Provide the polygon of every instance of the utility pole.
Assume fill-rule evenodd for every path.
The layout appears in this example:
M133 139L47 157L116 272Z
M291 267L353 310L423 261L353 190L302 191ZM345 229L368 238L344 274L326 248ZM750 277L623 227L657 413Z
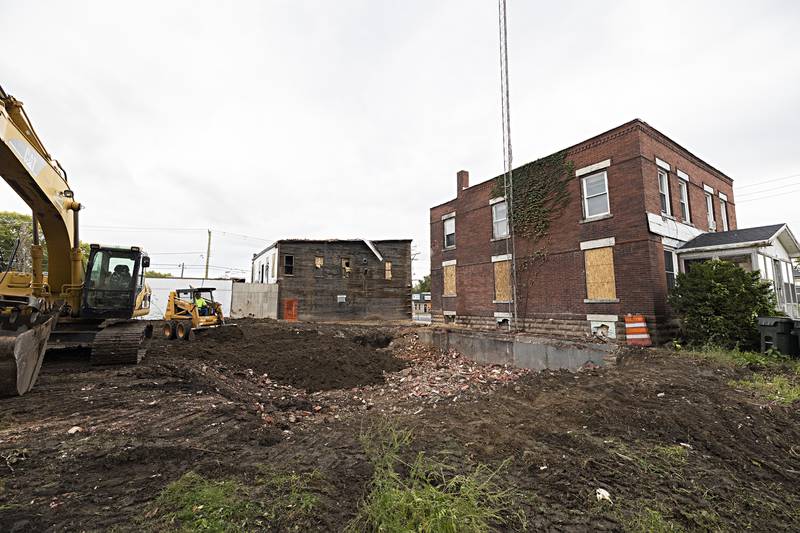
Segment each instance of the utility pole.
M180 277L183 278L184 276L185 261L180 264L181 269L181 273Z
M208 232L207 245L207 251L205 261L205 273L204 278L208 280L209 264L210 259L211 241L211 231L209 228Z

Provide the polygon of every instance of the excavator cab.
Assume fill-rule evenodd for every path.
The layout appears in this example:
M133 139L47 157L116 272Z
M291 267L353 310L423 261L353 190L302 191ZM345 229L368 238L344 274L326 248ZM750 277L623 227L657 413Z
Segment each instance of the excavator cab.
M144 271L149 265L149 257L137 247L124 248L120 247L102 247L93 243L90 249L82 298L81 317L108 319L113 318L130 319L133 311L142 305L140 296L144 288Z

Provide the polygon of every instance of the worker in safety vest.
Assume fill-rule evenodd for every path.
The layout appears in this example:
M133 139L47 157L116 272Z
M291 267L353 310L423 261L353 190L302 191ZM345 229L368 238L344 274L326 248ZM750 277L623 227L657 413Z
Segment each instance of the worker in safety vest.
M208 314L209 309L207 303L198 291L195 295L194 302L199 314L203 316L209 315Z

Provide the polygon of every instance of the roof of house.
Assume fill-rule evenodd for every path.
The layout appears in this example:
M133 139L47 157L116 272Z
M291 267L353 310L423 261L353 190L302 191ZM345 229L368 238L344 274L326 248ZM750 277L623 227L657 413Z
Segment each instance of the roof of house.
M412 239L388 239L370 240L361 238L347 239L280 239L274 242L259 252L253 255L252 262L280 243L306 243L310 244L315 243L364 243L381 262L383 258L373 243L395 242L412 242Z
M755 246L765 246L773 243L779 238L789 254L793 256L800 254L800 246L785 223L765 226L739 229L721 232L710 232L701 234L679 247L679 252L709 250Z

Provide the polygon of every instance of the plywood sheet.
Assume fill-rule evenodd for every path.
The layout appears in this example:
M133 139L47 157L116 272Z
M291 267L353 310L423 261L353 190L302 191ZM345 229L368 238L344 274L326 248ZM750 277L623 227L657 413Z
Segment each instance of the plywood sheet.
M615 276L614 270L613 249L612 247L585 250L585 262L587 293L588 300L609 300L616 299Z
M493 263L494 267L495 295L495 300L505 302L512 301L511 261L498 261Z
M452 296L456 295L456 265L449 265L443 267L444 281L444 289L443 294L446 296Z

